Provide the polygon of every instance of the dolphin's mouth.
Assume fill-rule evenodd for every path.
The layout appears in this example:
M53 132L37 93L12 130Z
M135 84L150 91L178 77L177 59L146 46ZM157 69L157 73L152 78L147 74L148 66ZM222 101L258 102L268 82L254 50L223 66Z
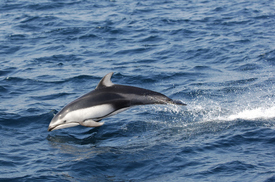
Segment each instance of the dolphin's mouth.
M53 130L55 128L49 127L48 126L48 130L49 132Z
M69 123L64 123L53 126L49 125L48 130L49 132L55 130L66 128L77 126L80 124L77 122L71 122Z

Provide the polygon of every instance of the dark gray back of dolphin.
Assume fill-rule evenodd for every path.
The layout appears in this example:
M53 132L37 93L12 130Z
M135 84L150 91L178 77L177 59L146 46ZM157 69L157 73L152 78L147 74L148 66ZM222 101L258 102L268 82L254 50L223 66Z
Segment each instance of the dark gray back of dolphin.
M159 104L166 104L187 105L179 101L175 101L160 93L153 91L137 87L129 86L114 84L109 80L114 73L109 73L100 81L96 89L86 94L67 105L63 110L71 111L84 108L105 104L112 104L115 108L119 109L138 105Z

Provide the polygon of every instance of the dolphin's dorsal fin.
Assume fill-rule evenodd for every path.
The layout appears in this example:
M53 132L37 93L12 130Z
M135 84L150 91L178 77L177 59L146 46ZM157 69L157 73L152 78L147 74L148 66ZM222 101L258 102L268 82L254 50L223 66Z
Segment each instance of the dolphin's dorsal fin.
M99 83L96 88L97 89L105 87L109 87L113 85L114 85L111 80L111 78L114 72L111 72L109 73L103 77Z

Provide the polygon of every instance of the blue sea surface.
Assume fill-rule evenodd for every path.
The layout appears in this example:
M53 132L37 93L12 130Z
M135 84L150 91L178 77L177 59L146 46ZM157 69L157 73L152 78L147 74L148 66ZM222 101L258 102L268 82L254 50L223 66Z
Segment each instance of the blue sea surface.
M160 181L275 181L275 0L233 0L229 1L215 0L160 0L156 1L118 0L1 0L0 6L0 181ZM135 86L156 91L188 104L186 107L171 105L157 105L139 106L103 120L105 124L101 127L91 128L80 126L48 132L47 128L54 114L71 101L94 89L102 77L109 72L114 72L112 82L119 84Z

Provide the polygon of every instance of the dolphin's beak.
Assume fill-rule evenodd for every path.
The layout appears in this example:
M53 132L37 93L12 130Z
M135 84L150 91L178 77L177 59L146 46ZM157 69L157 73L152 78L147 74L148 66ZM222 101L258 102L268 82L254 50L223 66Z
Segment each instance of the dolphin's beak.
M55 128L50 126L49 125L48 130L49 132L53 130Z
M49 132L54 130L59 126L61 125L55 125L51 122L49 125L48 130Z

